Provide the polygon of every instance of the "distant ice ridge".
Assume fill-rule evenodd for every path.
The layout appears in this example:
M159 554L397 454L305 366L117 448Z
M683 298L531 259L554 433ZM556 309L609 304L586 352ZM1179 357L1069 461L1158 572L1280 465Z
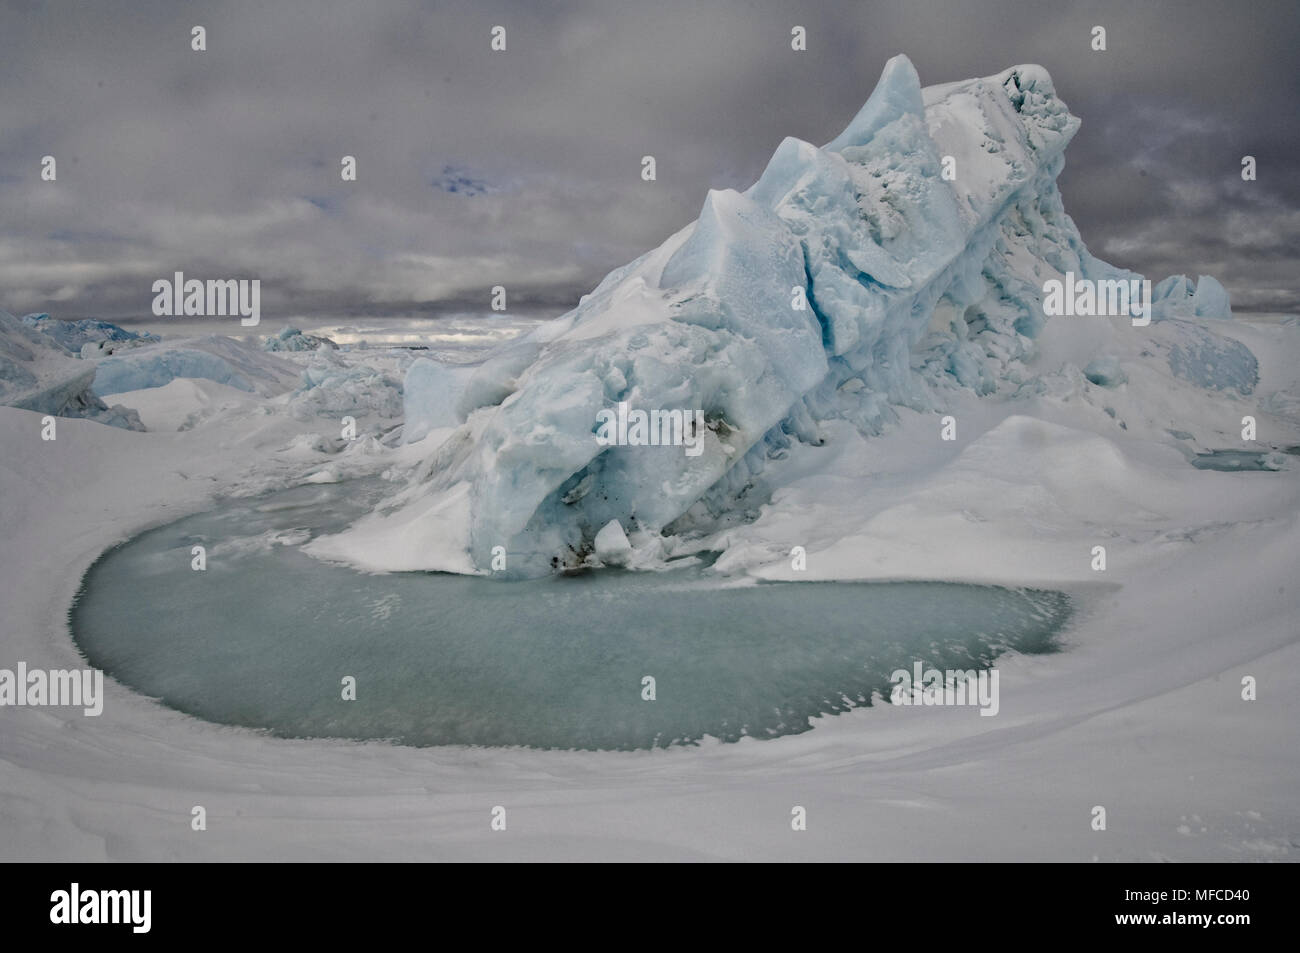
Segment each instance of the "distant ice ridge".
M948 389L1013 393L1029 376L1022 363L1044 321L1042 284L1067 272L1089 280L1141 278L1092 257L1064 208L1055 181L1079 122L1058 98L1044 68L1024 64L987 78L922 89L908 58L890 59L872 96L842 134L823 147L787 137L751 189L710 191L697 221L642 257L610 274L575 310L509 345L480 367L462 390L456 414L465 423L424 465L404 493L350 531L318 549L385 569L458 568L446 555L450 538L479 572L488 569L496 546L508 553L509 573L530 575L591 561L618 524L635 545L700 520L746 508L745 494L770 459L786 455L793 442L820 443L819 422L839 417L870 435L896 419L896 406L938 410ZM690 457L673 447L601 446L594 437L598 412L620 402L645 409L701 409L707 422L702 455ZM1192 312L1229 310L1217 281L1201 278ZM1184 286L1162 285L1170 314L1181 313ZM443 386L437 375L426 369L428 389ZM956 177L943 176L947 156Z
M57 339L35 329L31 324L0 310L0 403L46 415L85 418L131 430L145 430L136 411L120 406L108 407L92 389L96 374L96 363L77 360Z
M259 345L220 335L212 335L182 342L156 344L113 353L96 361L95 392L99 394L113 394L161 387L178 378L205 379L263 396L270 396L285 392L299 376L299 368L285 360L263 352Z
M287 326L276 335L267 338L263 343L263 349L270 352L284 351L297 352L317 350L323 348L330 350L337 350L337 345L331 339L321 336L304 334L301 330L291 326Z
M1153 318L1157 320L1182 317L1231 318L1229 294L1220 282L1210 276L1200 276L1195 283L1183 275L1172 275L1156 284L1152 291L1153 305Z
M91 353L110 351L116 347L136 346L160 341L159 336L146 332L133 332L114 324L97 319L61 320L53 318L47 313L26 314L22 319L23 323L51 337L74 354Z

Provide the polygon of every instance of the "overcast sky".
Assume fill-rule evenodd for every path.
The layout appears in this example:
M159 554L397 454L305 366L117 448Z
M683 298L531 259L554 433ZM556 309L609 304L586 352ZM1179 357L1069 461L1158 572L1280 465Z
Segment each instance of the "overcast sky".
M896 0L843 2L661 0L418 2L31 2L0 0L0 309L60 316L148 317L154 280L179 270L198 278L261 278L263 316L315 314L331 317L487 308L489 287L506 285L512 306L567 310L604 275L694 219L709 188L746 188L787 134L821 144L833 138L868 97L888 56L906 52L926 85L989 74L1025 61L1044 65L1081 125L1061 179L1066 205L1094 254L1157 279L1174 272L1220 276L1239 309L1300 311L1300 4L1295 1ZM1239 163L1247 153L1258 158L1258 182L1242 182ZM808 52L790 51L790 27L807 27ZM1108 28L1108 52L1088 48L1095 23ZM340 180L340 157L357 156L358 181ZM658 182L642 182L640 158L656 156ZM507 51L490 51L490 29L506 26ZM207 28L207 51L190 50L190 28ZM57 160L57 182L40 180L44 155Z

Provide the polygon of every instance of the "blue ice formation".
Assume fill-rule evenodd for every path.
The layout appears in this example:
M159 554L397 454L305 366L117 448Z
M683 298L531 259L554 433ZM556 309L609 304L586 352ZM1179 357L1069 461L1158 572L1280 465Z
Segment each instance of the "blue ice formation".
M263 343L263 349L270 352L286 351L295 352L311 351L323 348L330 350L337 350L337 345L331 339L321 336L304 334L301 330L291 326L287 326L276 335L267 338Z
M268 396L286 391L299 374L299 368L281 359L265 353L255 344L219 335L214 335L174 344L166 343L114 353L95 362L98 369L94 383L95 393L103 395L160 387L179 377L205 379L252 393Z
M109 322L96 319L64 320L52 318L48 313L26 314L22 319L23 323L49 336L75 355L80 354L85 344L99 344L105 342L122 343L126 342L155 343L161 340L159 336L146 332L134 332Z
M1171 371L1175 376L1206 389L1222 390L1233 389L1244 395L1250 395L1259 381L1258 359L1242 342L1215 334L1195 324L1187 323L1177 328L1175 334L1163 335L1164 339L1154 346L1156 350L1164 353Z
M1152 290L1154 320L1194 317L1226 319L1231 318L1230 295L1220 282L1211 276L1202 275L1194 283L1184 275L1172 275L1157 283Z
M222 358L206 352L192 349L171 349L163 352L148 352L142 355L115 356L102 361L95 382L95 391L100 394L113 394L160 387L177 378L192 378L207 379L249 392L253 390L251 384Z
M591 561L597 535L614 520L629 534L671 532L696 520L748 507L745 496L769 460L786 454L793 442L821 443L820 422L840 418L871 434L895 420L897 406L934 411L948 390L968 387L984 395L1015 386L1044 320L1042 282L1069 272L1090 280L1140 278L1092 257L1065 211L1055 182L1077 126L1043 68L1024 64L990 77L923 89L909 59L890 59L873 94L847 128L824 147L787 137L748 191L711 190L696 221L639 259L611 273L567 315L543 325L487 360L462 389L457 408L468 438L451 440L427 461L402 499L413 507L411 489L453 502L468 489L467 551L476 567L487 569L494 547L505 547L511 574L531 575ZM704 411L703 452L688 456L681 446L605 445L596 439L599 413L621 405L650 411ZM1221 303L1203 277L1205 310Z
M424 357L413 362L407 370L403 386L404 416L403 442L409 443L423 439L431 430L457 426L464 419L457 411L457 402L467 376L467 369L452 367Z
M290 397L289 410L292 415L301 419L322 415L337 417L348 415L358 418L373 415L382 418L398 418L403 414L402 384L382 372L369 366L344 364L328 350L320 351L312 364L301 370L300 384Z
M77 360L56 340L6 312L0 311L0 404L48 415L84 418L130 430L145 430L136 411L120 406L108 407L91 388L96 375L96 363Z

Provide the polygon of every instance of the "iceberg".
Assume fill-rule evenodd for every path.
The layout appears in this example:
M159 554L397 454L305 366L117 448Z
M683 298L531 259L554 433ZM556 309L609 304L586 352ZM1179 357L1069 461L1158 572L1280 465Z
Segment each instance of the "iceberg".
M786 456L794 444L821 445L825 421L846 421L868 436L896 422L898 407L938 411L954 389L1015 392L1044 322L1043 282L1070 273L1092 281L1141 279L1092 256L1063 206L1056 180L1079 122L1057 97L1049 74L1040 66L1020 65L988 77L923 89L911 61L899 55L889 61L873 94L843 132L824 146L787 137L749 190L710 190L697 220L642 257L610 274L570 312L505 347L473 372L456 405L462 427L417 469L409 486L356 526L356 562L381 548L383 569L442 569L450 532L479 572L489 572L493 552L508 552L509 575L534 575L595 562L623 549L618 535L648 538L689 528L693 520L753 509L746 497L770 460ZM623 403L652 412L679 409L704 413L703 452L689 456L674 446L606 445L595 438L599 412ZM1200 279L1194 312L1227 310L1227 297L1212 279ZM337 556L349 552L347 531L317 549ZM1092 370L1113 385L1117 366Z
M1173 275L1157 283L1152 290L1153 320L1196 317L1227 319L1231 317L1230 297L1228 292L1219 281L1211 276L1201 275L1194 283L1186 275Z

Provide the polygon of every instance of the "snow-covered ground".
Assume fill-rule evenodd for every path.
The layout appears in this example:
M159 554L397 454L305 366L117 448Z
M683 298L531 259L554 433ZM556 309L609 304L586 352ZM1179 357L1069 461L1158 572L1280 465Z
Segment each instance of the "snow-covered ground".
M980 401L956 408L958 441L940 441L937 415L906 413L898 427L872 440L837 432L814 464L796 454L758 519L729 529L722 569L788 576L787 546L808 547L808 577L969 579L1063 584L1079 595L1081 611L1059 655L1000 658L1002 711L989 719L970 709L873 707L823 719L812 732L777 739L630 753L393 747L379 744L284 740L199 722L110 682L102 717L59 708L6 708L0 744L0 857L11 859L404 858L1176 859L1294 859L1300 846L1298 738L1300 679L1295 568L1300 562L1298 469L1238 474L1196 470L1174 449L1168 419L1205 421L1204 446L1230 446L1242 411L1293 406L1300 395L1300 348L1295 327L1239 319L1214 325L1259 355L1261 382L1249 399L1210 396L1153 362L1126 361L1129 383L1111 391L1081 381L1067 341L1044 340L1044 370L1061 390L1026 400ZM109 545L224 496L300 483L329 460L349 475L416 467L447 429L412 444L322 453L309 445L334 439L334 420L295 418L287 395L270 400L190 381L176 403L199 412L191 429L174 431L163 407L141 406L142 419L165 423L147 434L61 418L56 441L41 441L38 413L0 407L0 523L5 629L0 666L78 667L65 616L84 570ZM1295 415L1263 414L1260 440L1300 444ZM1110 562L1104 574L1090 569L1092 545L1106 545ZM1258 701L1240 700L1244 675L1259 679ZM192 806L208 809L208 831L190 830ZM1094 805L1107 807L1108 831L1089 828ZM789 828L794 805L808 809L808 831ZM490 810L507 807L508 830L490 830ZM1063 338L1091 339L1060 321Z
M0 668L79 668L67 612L87 567L111 545L228 496L381 475L394 489L379 510L305 550L365 570L432 569L485 573L483 556L499 543L533 576L567 546L576 566L616 558L642 571L708 551L719 586L762 579L928 579L1061 587L1078 606L1058 654L1000 656L1000 709L876 705L829 717L797 736L631 752L574 752L287 740L197 721L110 681L101 717L62 707L0 709L0 859L354 859L1293 860L1300 856L1300 591L1300 330L1294 317L1234 315L1217 281L1169 279L1156 285L1156 318L1044 316L1042 282L1072 272L1089 280L1131 277L1088 254L1054 187L1062 152L1077 125L1038 66L922 91L911 64L897 58L846 133L822 148L786 139L753 189L710 193L699 221L605 281L572 312L550 322L470 315L439 327L352 328L342 348L287 349L210 334L48 352L10 317L2 327L28 364L15 398L55 404L0 406L0 570L4 603ZM647 408L702 408L710 420L701 457L599 446L592 434L597 410L626 399ZM1264 470L1225 473L1192 466L1199 453L1259 451ZM44 416L66 406L94 417L58 417L56 440L43 439ZM952 185L938 175L945 153L964 171ZM191 829L193 807L206 808L207 831ZM491 829L494 807L507 809L507 830ZM792 830L794 807L807 810L807 830ZM811 309L790 307L801 287Z

